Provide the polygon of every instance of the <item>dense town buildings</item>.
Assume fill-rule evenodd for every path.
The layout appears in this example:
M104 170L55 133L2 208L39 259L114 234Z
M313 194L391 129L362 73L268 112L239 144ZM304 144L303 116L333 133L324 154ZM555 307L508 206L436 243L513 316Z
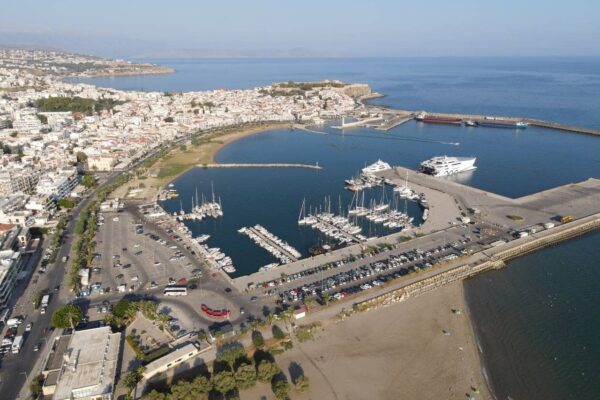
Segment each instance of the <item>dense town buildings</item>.
M243 90L218 90L178 93L122 91L66 82L65 77L76 75L147 73L159 71L163 67L49 51L2 50L0 56L0 222L43 226L51 221L57 200L72 196L79 179L76 167L78 160L91 172L105 172L123 170L161 144L209 129L259 122L291 122L323 119L342 115L356 106L353 96L364 92L364 87L333 82L307 85L288 83Z

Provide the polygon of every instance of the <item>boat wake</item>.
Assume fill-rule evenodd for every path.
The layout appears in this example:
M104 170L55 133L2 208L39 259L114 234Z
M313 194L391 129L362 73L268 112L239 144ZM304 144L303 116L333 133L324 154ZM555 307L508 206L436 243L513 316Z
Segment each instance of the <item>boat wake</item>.
M441 141L430 139L426 139L417 137L405 136L391 136L387 135L385 136L381 135L373 136L375 135L351 134L347 134L334 132L330 132L329 135L334 135L348 137L350 136L355 137L361 137L373 139L387 140L408 141L428 143L447 145L455 146L459 146L461 144L458 142L451 142Z

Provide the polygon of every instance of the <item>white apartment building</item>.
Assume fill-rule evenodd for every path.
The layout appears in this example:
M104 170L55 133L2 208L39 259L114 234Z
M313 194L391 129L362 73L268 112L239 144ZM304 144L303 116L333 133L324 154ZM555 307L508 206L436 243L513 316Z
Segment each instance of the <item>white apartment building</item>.
M8 250L0 250L0 309L6 306L11 295L16 281L17 276L21 269L23 264L22 255L18 251Z
M36 187L36 193L45 196L52 196L57 200L70 196L72 190L76 187L78 180L77 172L75 168L65 169L57 171L51 171L44 175L40 178Z
M19 192L31 193L36 186L39 178L39 172L29 168L20 169L14 168L10 168L12 169L0 170L0 196L7 196Z

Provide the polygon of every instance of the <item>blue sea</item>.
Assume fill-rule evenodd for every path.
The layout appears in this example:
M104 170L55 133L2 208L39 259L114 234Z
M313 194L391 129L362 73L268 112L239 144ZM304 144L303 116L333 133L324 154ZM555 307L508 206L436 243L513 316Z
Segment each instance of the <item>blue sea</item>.
M347 206L353 195L343 190L343 181L377 158L412 168L425 158L440 154L478 156L476 172L460 178L463 183L512 197L517 197L590 177L600 178L600 138L529 127L524 131L427 125L411 122L384 133L362 128L341 133L322 127L329 136L282 129L251 136L226 146L217 156L219 162L279 162L319 163L324 170L193 170L174 181L183 199L164 204L173 211L189 207L196 189L208 196L212 186L222 201L225 215L222 219L198 224L193 230L212 234L210 241L230 254L242 274L274 260L236 231L240 226L260 223L305 253L319 237L296 224L302 200L316 207L328 197L333 211ZM177 73L164 75L95 78L82 81L106 87L153 91L183 91L222 88L247 88L279 81L336 79L344 81L369 83L373 89L386 96L373 102L402 109L531 117L600 129L600 58L399 58L381 59L148 60L175 68ZM594 233L516 260L503 270L483 274L464 283L492 388L498 399L600 399L600 311L600 279L598 266L600 233ZM413 203L400 204L418 221L421 213ZM367 194L377 200L383 195L378 188Z

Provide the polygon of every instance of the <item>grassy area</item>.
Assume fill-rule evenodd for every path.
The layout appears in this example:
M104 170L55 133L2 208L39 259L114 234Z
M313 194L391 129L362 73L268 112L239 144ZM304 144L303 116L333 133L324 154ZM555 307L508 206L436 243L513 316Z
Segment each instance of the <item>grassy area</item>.
M189 166L190 165L178 163L173 163L171 164L166 165L159 170L158 177L160 179L162 179L174 177L185 171Z
M223 145L248 134L290 125L286 123L265 123L242 126L237 126L219 129L200 133L194 136L186 146L174 146L164 154L148 159L143 165L144 170L140 170L137 178L131 180L128 185L115 192L115 196L123 196L127 193L128 189L140 187L140 180L144 180L144 187L150 189L144 194L148 198L153 198L153 189L159 189L178 176L184 173L193 167L212 163L214 156Z
M523 221L524 219L523 217L516 215L507 215L507 219L508 218L514 221Z

